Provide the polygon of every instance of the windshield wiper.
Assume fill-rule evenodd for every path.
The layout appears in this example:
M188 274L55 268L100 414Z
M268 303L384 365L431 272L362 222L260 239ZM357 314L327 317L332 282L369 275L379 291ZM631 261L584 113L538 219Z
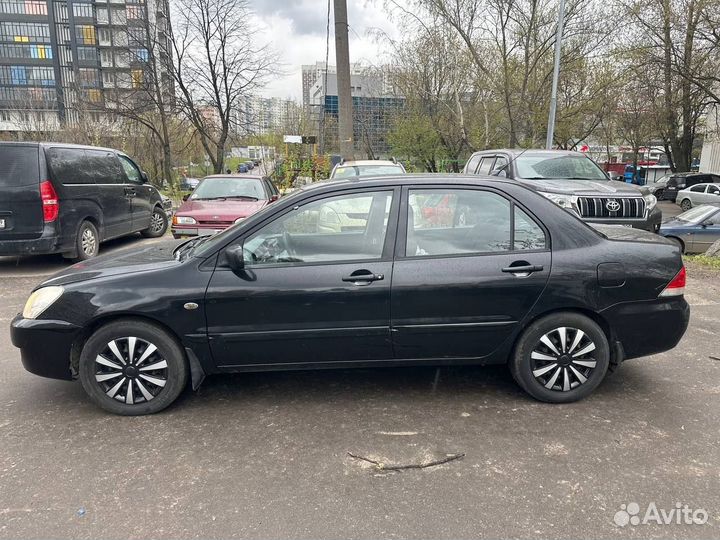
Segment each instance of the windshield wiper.
M228 196L225 198L232 199L245 199L249 200L258 201L259 199L258 197L243 195L230 195L232 196Z

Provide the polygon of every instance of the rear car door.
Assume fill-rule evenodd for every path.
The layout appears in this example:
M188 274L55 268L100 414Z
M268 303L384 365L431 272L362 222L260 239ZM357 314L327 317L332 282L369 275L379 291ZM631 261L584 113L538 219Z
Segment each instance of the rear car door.
M469 187L405 188L398 237L398 253L394 266L391 305L394 354L397 359L450 358L480 358L490 355L508 338L538 299L550 275L551 257L548 233L527 211L498 191ZM443 224L423 219L423 208L426 202L438 196L448 197L452 213ZM460 211L466 217L459 220Z
M102 211L104 228L103 239L115 238L132 232L132 211L131 202L125 191L125 184L124 175L121 166L114 153L107 150L100 150L86 149L85 153L86 159L86 176L93 178L97 189L97 198Z
M393 359L390 332L390 287L392 275L392 248L394 244L399 188L354 189L340 194L321 196L287 209L280 215L261 224L236 243L243 246L245 269L237 274L222 264L222 254L209 284L206 297L206 317L212 354L218 366L290 365L336 363Z
M7 240L26 240L38 238L42 235L44 227L43 209L41 200L40 189L39 151L38 145L30 145L0 144L0 241Z
M155 192L153 187L145 183L141 170L131 159L124 155L117 154L125 174L125 190L131 202L132 212L132 231L139 231L149 228L152 213L154 206L153 196Z

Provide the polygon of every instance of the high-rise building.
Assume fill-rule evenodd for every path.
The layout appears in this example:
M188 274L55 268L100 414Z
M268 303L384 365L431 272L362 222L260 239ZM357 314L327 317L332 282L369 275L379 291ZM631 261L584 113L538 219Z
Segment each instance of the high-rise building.
M150 61L156 59L156 69L166 87L170 88L172 83L162 54L169 50L169 0L0 0L0 131L52 130L77 121L78 110L100 111L110 91L134 90L144 85ZM100 112L91 113L100 117Z
M326 62L319 61L314 64L302 65L302 71L303 107L307 108L310 103L310 90L314 84L324 79L326 72ZM362 75L365 69L360 63L351 63L350 67L351 71L351 75ZM327 76L336 76L337 72L335 65L327 65Z
M238 113L238 123L241 132L252 134L259 134L276 133L285 129L290 129L299 123L300 109L297 103L291 100L276 98L264 98L256 96L246 96Z

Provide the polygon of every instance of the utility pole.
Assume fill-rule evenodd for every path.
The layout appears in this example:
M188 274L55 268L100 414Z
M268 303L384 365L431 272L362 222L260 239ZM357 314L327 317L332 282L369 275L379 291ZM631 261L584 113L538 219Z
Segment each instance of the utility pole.
M340 152L343 158L350 161L354 158L352 97L351 90L351 81L349 57L348 23L347 16L347 0L334 0L335 41L336 53L338 100L339 115L338 119Z
M560 67L561 50L564 21L565 0L560 0L559 7L554 56L554 68L552 84L550 108L548 123L546 145L547 150L552 149L554 137L554 133L557 102L557 91Z

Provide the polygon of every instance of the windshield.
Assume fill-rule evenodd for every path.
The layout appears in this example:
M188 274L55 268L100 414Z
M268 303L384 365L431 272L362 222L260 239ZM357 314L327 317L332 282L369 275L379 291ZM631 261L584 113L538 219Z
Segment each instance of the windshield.
M191 200L204 200L234 198L247 198L257 200L268 199L260 179L256 178L226 177L210 177L203 180L195 189L193 193L190 197Z
M689 223L699 223L705 220L718 211L718 208L703 205L695 207L677 216L675 219Z
M517 177L523 179L561 179L607 181L608 179L604 172L591 160L583 156L559 155L546 153L542 154L532 154L524 153L515 160L515 165L517 172Z
M387 175L404 174L403 168L397 165L383 165L367 164L369 165L338 166L335 170L333 178L346 178L354 176L378 176Z

